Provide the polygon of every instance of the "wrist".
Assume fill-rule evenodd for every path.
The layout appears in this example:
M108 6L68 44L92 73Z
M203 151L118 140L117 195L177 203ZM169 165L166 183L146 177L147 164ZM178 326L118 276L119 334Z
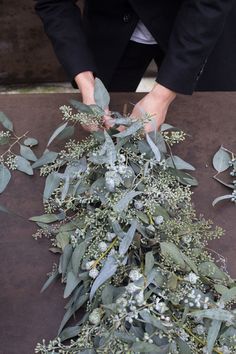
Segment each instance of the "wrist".
M176 97L177 93L165 87L158 83L153 87L153 88L151 91L155 98L160 100L163 102L164 102L169 105Z
M75 81L79 89L83 99L83 102L86 103L85 101L93 101L94 99L94 89L95 81L93 73L91 71L88 71L80 73L79 74L75 76Z

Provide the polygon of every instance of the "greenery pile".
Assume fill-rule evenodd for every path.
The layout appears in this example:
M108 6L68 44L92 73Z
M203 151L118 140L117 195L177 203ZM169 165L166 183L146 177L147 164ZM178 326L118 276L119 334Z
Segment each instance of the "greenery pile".
M44 354L70 353L75 354L118 353L177 353L183 354L202 353L230 354L236 352L236 313L232 305L236 299L236 283L228 274L221 256L215 260L206 246L208 241L223 235L223 231L201 216L197 217L191 201L191 186L197 186L197 180L185 171L195 170L193 166L172 153L171 146L185 139L186 133L164 123L160 131L144 134L144 121L152 118L147 116L137 120L122 116L116 112L111 112L113 127L107 131L102 128L80 142L73 140L67 142L64 150L59 153L46 150L44 155L34 163L46 180L43 196L45 214L30 218L40 227L34 236L36 239L43 236L50 237L52 244L51 251L60 254L59 265L54 265L51 273L42 290L58 279L65 285L64 298L68 298L65 315L62 320L57 337L48 343L38 343L34 352ZM97 105L88 106L76 101L71 102L77 112L66 106L61 107L64 123L53 133L48 145L59 136L70 134L74 124L99 124L109 103L109 95L100 81L96 80L95 98ZM68 321L78 318L75 324L68 326ZM123 132L118 130L120 125L127 126ZM79 315L74 316L80 308Z

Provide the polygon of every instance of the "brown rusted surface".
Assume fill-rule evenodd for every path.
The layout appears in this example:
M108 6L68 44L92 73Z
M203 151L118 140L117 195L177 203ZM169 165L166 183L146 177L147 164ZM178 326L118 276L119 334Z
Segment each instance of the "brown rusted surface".
M20 218L16 218L5 214L0 214L0 238L1 286L0 299L1 313L0 336L0 354L33 354L35 344L43 338L49 339L55 336L64 312L63 307L63 289L59 282L52 286L43 294L38 293L45 280L45 274L51 270L52 265L59 258L48 251L48 241L44 239L36 242L31 236L35 229L34 224ZM198 93L191 97L179 96L169 111L167 122L181 128L191 135L189 139L174 149L180 156L194 165L197 170L194 174L199 179L199 186L195 188L193 197L198 213L203 213L205 217L213 219L216 224L222 226L226 231L225 237L210 244L212 248L227 258L229 270L232 276L236 277L235 258L236 247L235 238L235 206L229 202L223 203L215 208L211 206L212 200L217 196L228 193L227 189L212 179L214 171L211 165L212 156L221 144L236 151L235 139L236 123L235 117L236 107L236 93ZM0 110L4 111L14 122L15 129L18 135L30 129L30 136L36 137L40 143L36 151L38 157L44 151L50 133L61 123L58 109L60 105L67 104L70 98L77 98L76 94L41 94L36 95L0 95ZM42 213L42 202L43 180L38 175L30 177L15 171L14 176L7 189L0 197L0 203L22 214L25 218ZM122 111L124 103L130 102L135 103L142 94L113 94L111 108ZM77 137L81 138L84 134L81 128L77 133Z

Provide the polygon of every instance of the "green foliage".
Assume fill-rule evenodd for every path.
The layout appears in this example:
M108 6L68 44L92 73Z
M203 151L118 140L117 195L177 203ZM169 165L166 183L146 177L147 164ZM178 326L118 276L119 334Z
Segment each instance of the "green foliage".
M184 170L194 171L193 166L172 153L171 146L184 140L186 134L167 124L162 125L160 132L144 133L144 123L151 118L145 115L139 120L122 116L115 112L110 112L114 127L108 131L101 129L79 142L71 139L60 153L46 149L38 160L30 148L38 143L32 138L25 138L20 147L20 155L14 155L10 163L1 160L0 171L1 175L0 184L2 191L9 181L9 164L21 170L29 174L33 174L33 168L40 168L40 174L46 178L43 198L45 214L29 218L39 226L38 235L51 238L51 251L60 254L60 259L40 291L43 291L59 278L65 288L63 297L68 299L57 337L48 343L38 344L34 352L43 354L60 353L82 354L111 353L204 353L224 353L225 349L235 352L236 344L233 338L236 332L235 312L230 305L236 302L236 284L205 248L207 241L221 236L223 231L197 215L192 204L190 187L198 185L196 179ZM76 101L71 102L77 113L69 106L61 107L64 123L54 131L47 144L74 133L74 123L102 125L101 120L111 98L98 78L95 85L95 105L88 106ZM219 169L223 168L222 157L217 156L214 163ZM5 127L11 128L8 120L2 116L1 121ZM12 133L2 135L3 142L11 139ZM82 306L86 311L77 318L77 312ZM77 322L68 328L67 323L73 319ZM120 124L127 126L121 133L118 129ZM62 343L73 338L71 342Z
M8 184L11 178L11 174L7 167L2 164L1 162L0 167L0 193L2 193L4 191Z
M213 158L213 166L217 172L217 173L213 178L223 185L232 190L233 190L231 194L228 194L215 198L211 205L215 206L220 202L225 200L229 200L234 203L236 203L236 180L234 179L232 183L228 183L223 181L217 177L220 173L225 171L229 169L231 169L230 174L233 178L236 177L236 155L231 151L221 146L220 148L215 154Z

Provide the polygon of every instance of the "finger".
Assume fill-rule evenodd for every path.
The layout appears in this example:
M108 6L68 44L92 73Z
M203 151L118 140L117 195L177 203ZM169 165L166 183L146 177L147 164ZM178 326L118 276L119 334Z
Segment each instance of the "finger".
M83 129L89 132L98 131L102 129L98 127L100 126L94 124L92 125L88 125L82 124Z

